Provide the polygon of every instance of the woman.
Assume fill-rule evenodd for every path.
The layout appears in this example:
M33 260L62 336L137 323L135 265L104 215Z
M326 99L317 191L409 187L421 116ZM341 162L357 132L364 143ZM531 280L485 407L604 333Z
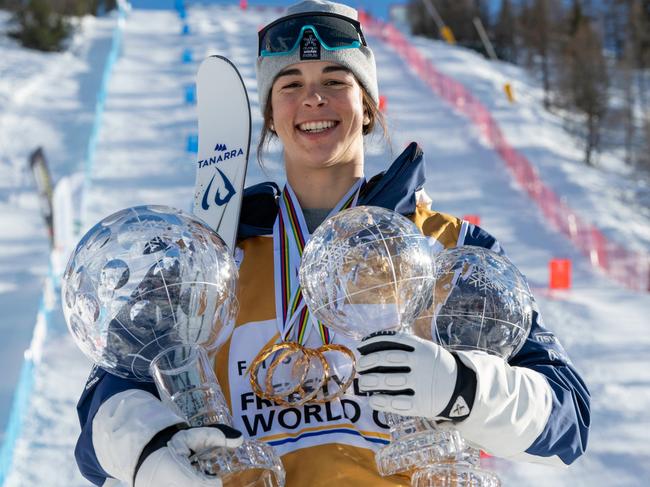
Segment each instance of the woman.
M152 386L119 379L97 369L92 375L78 406L82 430L76 453L81 472L96 485L135 481L136 487L219 485L219 481L208 482L174 460L167 442L189 451L208 445L233 447L241 443L242 434L272 443L282 456L289 486L409 485L405 477L379 477L374 462L374 450L387 442L387 430L376 411L386 411L450 421L469 440L494 455L567 466L585 451L589 422L589 393L554 335L543 327L536 311L532 330L522 350L508 362L479 352L450 353L433 343L402 334L378 336L362 343L358 384L342 397L325 404L308 404L298 407L278 406L254 396L246 372L259 349L279 338L301 341L317 348L328 335L296 325L296 316L283 309L281 268L296 269L300 262L278 251L282 238L296 246L293 231L308 235L328 215L347 205L362 204L386 207L406 215L442 246L477 245L501 252L498 242L484 231L456 218L430 210L421 189L424 183L424 160L417 144L411 144L385 172L366 182L364 178L363 138L381 119L374 57L363 36L353 8L331 2L305 1L291 7L285 16L261 30L257 71L260 102L265 117L261 146L268 138L277 136L283 145L287 184L280 198L275 184L267 183L247 189L242 207L238 245L241 262L239 293L240 311L232 338L218 353L214 367L230 404L238 431L226 427L189 429L160 403Z

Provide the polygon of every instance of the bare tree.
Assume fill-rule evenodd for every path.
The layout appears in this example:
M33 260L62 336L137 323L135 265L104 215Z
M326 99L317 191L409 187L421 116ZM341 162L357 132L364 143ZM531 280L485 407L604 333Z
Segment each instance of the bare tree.
M650 170L650 100L648 76L650 69L650 0L633 0L630 10L631 16L630 25L632 49L636 67L637 89L639 102L642 115L642 137L640 149L637 156L637 164L646 170Z
M517 24L515 11L510 0L503 0L497 20L494 26L494 42L497 53L500 58L510 62L516 63L518 59L517 38L519 34Z
M411 0L407 6L407 19L413 35L421 35L427 37L439 39L438 28L433 18L428 14L425 6L421 0Z
M557 0L530 0L522 5L520 20L522 31L522 38L526 47L528 56L528 65L540 73L544 94L544 106L548 109L551 105L552 73L552 63L559 37L561 33L559 28L563 13L562 3Z
M458 43L463 45L475 47L480 45L481 41L472 23L472 19L476 16L481 16L481 9L477 2L473 0L432 0L435 6L443 19L453 32ZM489 20L483 18L480 20Z
M625 56L626 39L628 35L628 27L627 29L628 18L626 0L606 0L604 9L601 14L604 33L604 37L607 41L606 44L614 53L617 59L621 59Z
M647 131L650 124L650 107L648 73L650 69L650 0L610 0L608 12L609 17L606 24L610 26L608 34L618 48L620 44L620 58L618 62L618 80L623 95L624 127L624 140L626 152L626 161L650 169L650 143L647 138Z
M6 10L12 12L14 12L18 10L21 5L21 0L0 0L0 9Z
M561 65L560 76L563 92L570 106L575 108L584 116L585 124L585 161L588 165L592 165L593 152L599 150L602 121L607 111L609 80L606 61L603 51L603 46L601 36L588 18L582 17L581 21L575 26L575 34L569 38L564 50L563 61Z
M472 22L473 17L480 17L485 26L489 25L489 11L487 7L487 2L479 0L411 0L408 5L408 17L411 28L413 34L441 39L439 28L425 6L423 2L431 2L446 26L450 28L458 44L477 50L482 51L482 44Z
M638 165L646 171L650 172L650 118L645 118L643 129L643 142L641 150L638 159Z
M610 69L610 95L621 100L621 103L612 103L608 110L608 114L603 124L603 131L607 133L608 142L613 143L615 147L620 147L621 143L624 149L624 158L626 163L631 165L634 161L637 130L635 109L636 103L636 97L634 85L634 64L631 54L628 24L629 20L627 0L606 0L600 10L596 10L591 13L599 17L603 33L603 37L607 52L614 55L609 57Z
M635 66L638 71L637 75L638 93L640 102L644 113L648 114L648 71L650 67L650 0L628 0L629 22L629 40L631 53Z
M582 24L588 20L583 9L582 0L572 0L571 6L566 16L565 23L565 27L566 33L570 38L574 38Z
M635 159L635 153L634 146L636 135L636 122L635 109L636 99L634 91L634 75L635 69L628 56L625 56L618 64L621 77L621 85L623 96L623 123L624 135L625 157L625 163L632 165Z

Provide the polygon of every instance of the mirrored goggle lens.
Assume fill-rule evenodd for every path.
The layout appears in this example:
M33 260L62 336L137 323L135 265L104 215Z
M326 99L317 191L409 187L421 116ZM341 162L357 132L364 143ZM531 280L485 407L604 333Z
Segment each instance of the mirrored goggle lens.
M271 25L260 33L259 55L270 54L290 53L297 47L303 34L307 30L313 30L321 43L326 49L336 49L358 47L365 42L358 28L348 20L342 18L330 16L310 16L306 17L289 18L275 25Z

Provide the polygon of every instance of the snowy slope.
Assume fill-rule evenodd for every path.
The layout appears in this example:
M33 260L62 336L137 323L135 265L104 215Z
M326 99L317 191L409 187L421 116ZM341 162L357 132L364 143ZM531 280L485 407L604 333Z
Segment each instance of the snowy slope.
M650 457L645 449L650 428L646 413L650 406L650 339L645 332L650 295L626 291L601 275L559 234L546 228L537 208L515 187L497 155L487 148L469 122L455 114L444 102L431 97L428 90L387 47L371 39L379 69L381 93L387 97L393 156L412 140L420 141L428 160L428 190L436 209L456 214L480 214L483 226L498 237L535 287L547 325L559 335L576 365L582 371L593 394L593 427L588 454L569 469L558 470L490 459L490 466L498 470L506 486L586 485L595 486L644 486L650 479ZM108 96L87 205L85 227L119 208L144 203L159 203L189 209L194 177L193 157L185 152L185 138L196 129L194 108L183 103L183 87L192 81L196 66L180 63L183 50L191 46L195 59L217 52L233 59L239 65L253 103L253 134L261 127L254 75L256 29L270 18L268 13L253 9L244 15L236 8L197 6L189 9L190 36L180 36L181 23L174 11L134 10L126 21L124 47L108 89ZM537 96L523 96L515 107L502 103L501 82L504 66L493 66L460 49L418 40L437 66L466 83L485 103L494 103L495 113L511 142L522 149L540 169L543 179L585 216L615 230L614 220L603 218L608 207L614 207L619 221L630 222L622 237L648 249L648 220L593 183L600 174L582 169L579 150L557 131L557 123L541 112ZM35 394L6 486L87 486L78 474L71 454L78 428L73 409L89 365L67 337L59 315L49 331L41 366L37 369ZM2 234L0 242L0 281L9 292L0 288L0 304L11 313L22 314L30 305L35 316L39 287L33 273L15 279L11 265L37 269L36 276L44 276L46 263L44 238L40 230L37 204L24 175L10 183L2 176L1 215L22 234L21 251L26 241L42 239L38 252L16 254L16 245ZM64 110L49 112L41 105L29 109L13 103L0 116L19 117L26 137L3 138L0 170L10 175L24 158L25 146L53 132L52 156L55 178L77 168L66 163L83 157L83 136L72 120L62 121ZM75 109L87 125L91 110L80 89L60 87L64 79L72 86L89 86L93 71L87 57L65 59L72 68L43 82L42 96ZM573 258L575 287L571 292L551 293L545 291L548 260L553 257ZM264 160L264 170L251 160L248 184L271 178L283 182L279 148L274 146ZM384 169L391 158L391 149L374 139L367 149L367 176ZM85 36L84 52L102 51L108 27L100 21ZM18 303L11 290L31 284L34 292ZM18 53L13 61L1 60L3 73L14 73L11 63L18 64ZM36 62L47 63L44 57L35 56ZM18 123L10 119L10 130Z
M571 208L604 231L608 238L630 249L643 250L650 254L650 208L646 205L650 194L650 180L647 174L634 174L631 167L623 163L624 147L595 156L596 169L580 163L583 158L583 141L566 133L561 116L549 112L542 107L543 92L540 85L522 68L503 62L491 62L475 52L423 39L411 38L413 42L438 70L471 87L474 95L487 106L516 149L527 157L538 171L543 181L564 197ZM507 101L502 86L507 82L512 84L517 102L513 105Z
M0 328L3 338L0 366L4 372L0 382L0 423L4 429L24 352L29 343L37 312L44 279L47 273L49 256L48 241L28 161L29 154L39 145L43 147L50 164L51 173L54 180L81 167L92 122L96 93L114 22L112 18L98 19L88 17L83 19L68 52L46 54L25 50L6 37L0 35L0 310ZM4 31L9 15L0 10L0 31Z

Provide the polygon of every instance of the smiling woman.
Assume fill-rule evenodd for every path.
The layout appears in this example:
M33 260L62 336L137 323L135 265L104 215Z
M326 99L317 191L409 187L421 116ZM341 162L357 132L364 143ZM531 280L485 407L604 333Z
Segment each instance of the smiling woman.
M325 89L331 89L348 87L352 83L357 85L361 93L361 98L363 113L362 135L368 135L372 133L376 125L380 125L384 139L389 140L389 137L384 119L375 101L364 86L358 82L352 71L345 67L331 62L324 62L316 61L312 63L297 64L287 68L277 75L276 80L279 84L281 76L304 76L304 70L309 69L312 75L311 69L320 70L321 75L331 74L330 79L324 79L319 81L325 84L322 91L316 93L321 97L325 95ZM257 151L258 160L261 164L264 150L271 138L278 135L274 128L273 103L266 103L263 110L263 125ZM288 89L290 83L284 79L283 86ZM295 83L299 83L303 80L291 80ZM312 65L319 65L312 69ZM292 88L298 88L295 84ZM276 91L281 88L276 87Z
M331 209L363 175L364 150L363 137L372 131L377 120L385 128L382 117L378 110L378 89L374 56L364 37L354 9L346 6L317 2L307 6L290 8L289 14L268 25L259 32L259 55L257 65L258 91L264 118L264 124L257 157L270 136L278 136L283 146L287 179L303 209Z
M295 192L303 208L332 208L357 180L363 176L363 125L369 124L369 117L363 105L362 89L353 74L346 68L327 61L293 64L279 73L272 87L270 102L272 108L269 124L280 139L284 148L284 158L288 181Z
M257 70L258 92L264 123L258 157L267 141L276 136L283 147L287 184L282 191L271 181L247 188L242 205L236 254L240 258L238 300L240 307L231 339L217 352L214 368L232 410L234 426L244 435L273 445L283 461L288 486L338 487L410 485L407 475L380 476L373 453L391 440L381 411L425 418L431 422L451 424L471 443L494 455L568 466L585 451L590 419L589 393L559 342L543 325L538 311L533 303L532 326L521 349L508 360L476 350L447 350L437 343L403 333L373 337L358 344L340 335L333 336L325 325L310 317L297 277L304 247L317 226L325 219L355 205L387 207L410 218L429 239L433 251L465 245L479 246L504 254L497 240L474 224L431 210L430 200L423 192L425 166L422 152L414 142L382 173L366 180L364 172L364 138L378 123L386 129L377 108L379 96L374 56L363 34L356 9L328 1L306 0L289 8L286 14L259 31ZM240 432L221 428L186 428L145 386L98 371L79 402L82 430L76 457L85 476L100 485L107 477L135 481L135 487L151 487L163 485L216 486L223 482L192 470L184 453L210 445L233 446ZM310 350L338 350L356 347L360 370L357 382L341 395L330 394L328 386L353 380L340 363L332 362L332 381L313 385L308 393L305 377L302 391L314 401L295 401L296 389L268 398L255 382L259 371L268 371L266 386L281 387L288 381L275 378L274 373L285 362L308 369L313 366ZM265 365L268 347L280 354ZM298 350L308 350L294 362L291 357ZM181 454L166 444L181 444Z

